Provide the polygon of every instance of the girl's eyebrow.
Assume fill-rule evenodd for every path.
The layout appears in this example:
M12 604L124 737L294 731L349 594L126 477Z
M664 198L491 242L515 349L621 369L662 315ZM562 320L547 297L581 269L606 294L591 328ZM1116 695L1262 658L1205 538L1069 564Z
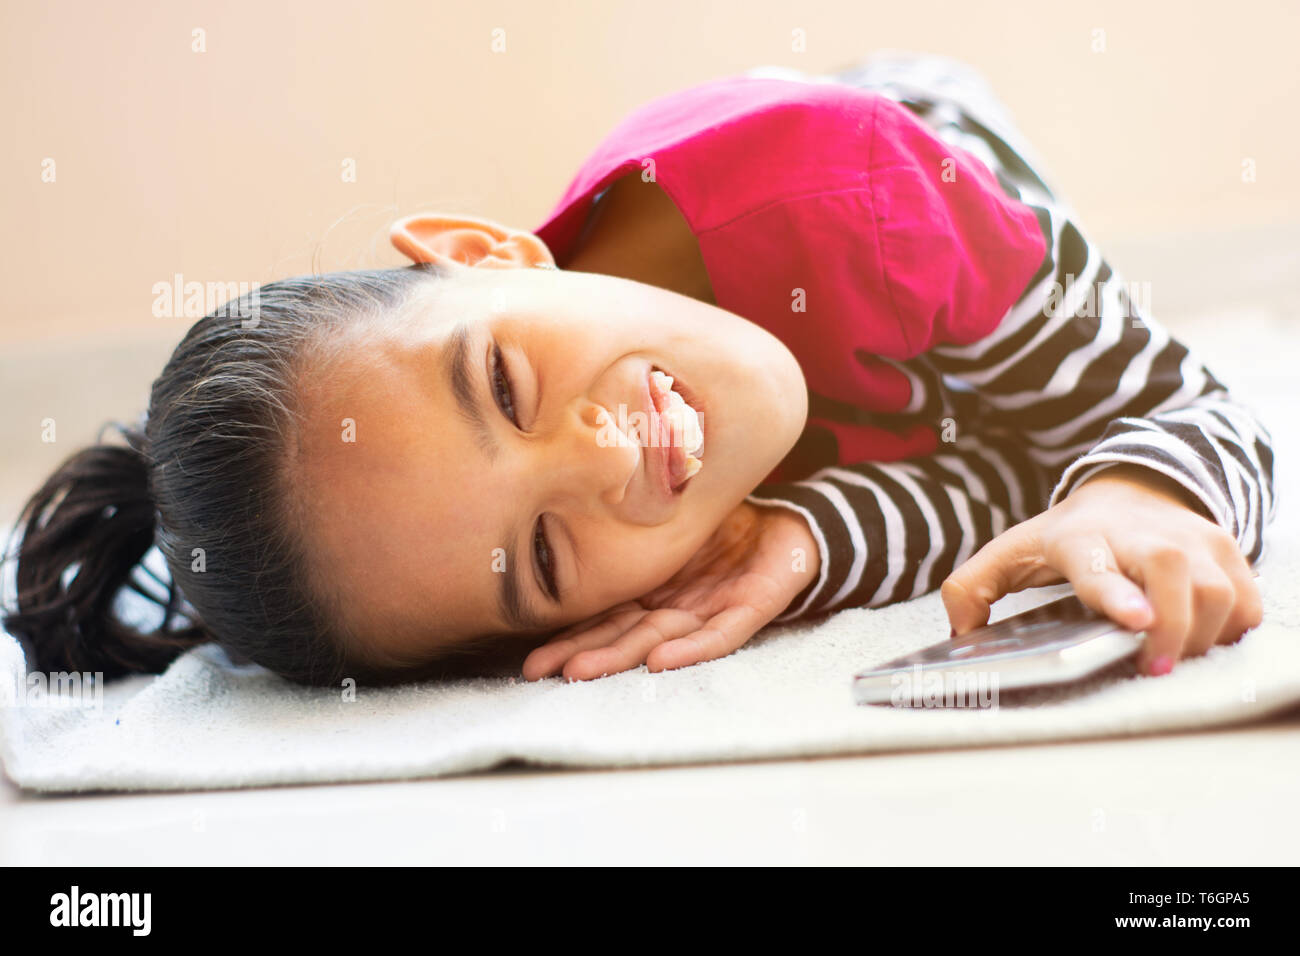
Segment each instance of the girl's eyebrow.
M454 327L443 354L445 372L460 412L473 428L479 445L487 455L490 463L496 458L497 445L484 416L471 369L471 332L468 323L461 321ZM525 600L516 571L516 544L518 532L517 526L506 535L506 567L503 573L491 572L500 578L497 596L498 615L514 630L536 630L545 626L542 617L534 612Z
M507 538L505 571L497 575L500 579L498 594L498 614L515 630L536 630L544 627L544 622L541 616L534 613L530 607L525 604L517 576L514 570L516 566L515 558L516 554L515 537Z
M471 331L467 322L461 321L453 329L443 353L443 365L450 389L456 401L460 414L473 428L477 443L487 456L490 463L495 460L498 448L484 415L470 368Z

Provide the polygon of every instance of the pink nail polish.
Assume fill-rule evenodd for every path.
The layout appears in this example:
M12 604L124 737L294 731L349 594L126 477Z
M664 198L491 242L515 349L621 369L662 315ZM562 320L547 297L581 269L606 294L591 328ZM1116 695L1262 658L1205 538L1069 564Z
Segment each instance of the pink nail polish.
M1150 663L1149 672L1150 676L1161 676L1169 673L1173 668L1173 659L1169 656L1163 655L1156 658Z

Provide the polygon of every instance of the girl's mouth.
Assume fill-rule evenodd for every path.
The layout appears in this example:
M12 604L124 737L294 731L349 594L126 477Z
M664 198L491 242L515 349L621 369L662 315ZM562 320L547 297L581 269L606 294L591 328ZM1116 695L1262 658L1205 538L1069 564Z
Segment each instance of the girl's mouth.
M682 384L662 369L652 366L649 375L649 391L653 406L650 441L655 450L654 459L660 462L668 494L679 494L685 485L702 467L703 430L699 408L691 400L692 396Z

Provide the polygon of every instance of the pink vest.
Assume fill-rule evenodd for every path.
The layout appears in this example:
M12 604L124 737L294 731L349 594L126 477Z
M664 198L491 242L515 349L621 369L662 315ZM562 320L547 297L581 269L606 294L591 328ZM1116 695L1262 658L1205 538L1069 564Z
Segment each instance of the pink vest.
M562 268L597 195L622 174L639 173L652 158L655 178L695 234L719 306L757 323L780 338L799 360L811 391L867 412L898 414L912 398L909 378L884 359L905 360L943 343L970 344L991 333L1045 261L1046 243L1035 210L1006 194L988 167L969 154L941 141L904 107L878 94L848 86L740 76L724 78L661 97L633 111L608 134L583 163L554 209L537 230ZM768 480L795 480L826 464L893 460L931 453L938 445L935 423L919 420L902 432L867 423L810 416L809 427L828 429L835 437L836 461L786 458Z

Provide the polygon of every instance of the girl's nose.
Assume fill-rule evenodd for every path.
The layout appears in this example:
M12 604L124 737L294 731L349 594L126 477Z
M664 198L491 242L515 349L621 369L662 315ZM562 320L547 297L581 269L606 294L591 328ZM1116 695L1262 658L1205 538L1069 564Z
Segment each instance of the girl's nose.
M582 507L616 507L622 500L641 461L641 450L638 446L637 423L627 412L583 397L575 402L546 448L543 464L546 474L541 476L549 492L557 500L568 500Z

